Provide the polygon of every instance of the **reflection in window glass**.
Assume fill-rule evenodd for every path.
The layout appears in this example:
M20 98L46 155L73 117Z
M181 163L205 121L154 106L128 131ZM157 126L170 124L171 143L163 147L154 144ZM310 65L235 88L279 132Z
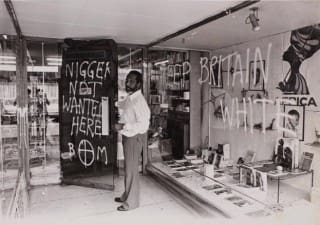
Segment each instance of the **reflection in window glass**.
M60 179L60 167L59 144L59 124L58 101L58 82L59 72L62 60L58 50L58 43L48 43L32 41L27 41L28 57L28 97L29 141L30 161L31 183L33 185L43 185L54 183L58 183Z
M167 158L181 159L189 147L189 124L190 100L189 102L190 82L188 68L189 57L187 51L179 51L155 49L152 48L148 50L148 65L150 89L149 104L151 111L151 120L150 133L152 134L149 140L149 148L152 152L152 161L158 161Z
M1 189L0 198L0 205L3 213L7 213L11 199L12 198L18 174L19 158L17 142L17 129L16 106L16 60L15 39L9 39L5 40L0 38L0 111L1 115L0 130L0 191Z

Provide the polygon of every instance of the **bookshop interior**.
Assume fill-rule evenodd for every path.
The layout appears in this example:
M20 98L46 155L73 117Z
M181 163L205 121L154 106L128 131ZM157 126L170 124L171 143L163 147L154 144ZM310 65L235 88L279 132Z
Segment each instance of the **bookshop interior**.
M199 220L206 218L212 224L223 219L264 219L273 224L320 224L320 75L320 1L299 1L153 1L141 0L101 1L97 0L37 1L2 0L0 6L0 219L4 221L18 221L48 222L47 215L90 221L94 217L97 222L124 216L165 215ZM131 70L140 72L143 76L142 92L150 110L150 120L147 143L139 158L140 208L118 213L114 199L124 189L125 161L123 137L114 127L122 113L119 104L128 98L126 78Z

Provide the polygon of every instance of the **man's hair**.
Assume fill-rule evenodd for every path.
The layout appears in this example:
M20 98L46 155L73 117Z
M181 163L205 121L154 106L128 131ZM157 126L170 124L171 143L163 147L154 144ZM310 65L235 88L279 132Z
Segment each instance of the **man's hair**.
M141 84L141 88L142 88L143 82L143 78L142 74L138 71L134 70L131 70L128 74L127 76L131 75L135 75L137 83L140 83Z
M293 109L289 111L288 110L288 114L294 116L294 115L298 117L299 119L300 117L300 115L298 111L294 109Z

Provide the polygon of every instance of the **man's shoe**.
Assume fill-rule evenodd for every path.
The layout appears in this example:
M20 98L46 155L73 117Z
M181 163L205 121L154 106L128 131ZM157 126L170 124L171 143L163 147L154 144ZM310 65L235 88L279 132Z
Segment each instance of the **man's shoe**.
M116 202L118 202L121 203L125 201L122 201L120 197L117 197L113 200Z
M123 205L120 206L116 208L118 209L116 210L121 211L128 211L129 209L129 208Z

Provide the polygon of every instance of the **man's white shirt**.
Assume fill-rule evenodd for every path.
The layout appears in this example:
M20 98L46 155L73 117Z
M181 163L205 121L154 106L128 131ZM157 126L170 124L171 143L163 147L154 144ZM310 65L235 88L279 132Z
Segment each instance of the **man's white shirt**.
M146 101L140 89L132 94L128 96L125 100L118 103L119 108L122 112L120 118L120 123L124 123L124 128L118 132L127 137L131 137L136 135L145 133L148 130L150 122L150 110Z

